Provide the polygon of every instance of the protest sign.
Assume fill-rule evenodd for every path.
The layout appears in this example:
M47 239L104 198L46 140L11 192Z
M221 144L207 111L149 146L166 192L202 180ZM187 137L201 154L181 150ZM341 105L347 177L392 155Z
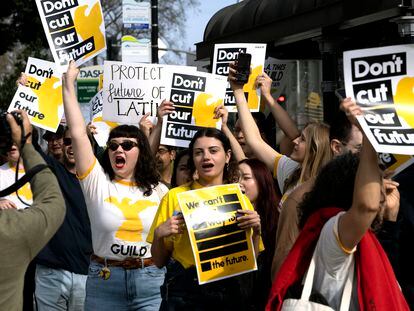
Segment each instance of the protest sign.
M203 284L231 277L237 275L256 270L257 268L252 239L252 235L251 230L243 230L238 227L238 223L236 219L236 211L239 209L247 209L246 197L242 194L238 184L227 184L183 192L177 195L178 201L185 220L190 239L198 276L199 284Z
M274 98L278 98L284 90L288 82L289 76L295 65L295 61L291 60L281 60L271 57L266 58L264 70L268 76L272 79L271 93Z
M354 98L364 111L364 116L359 116L358 119L364 132L377 152L414 155L414 68L413 64L414 54L414 45L398 45L385 47L350 51L344 53L344 67L345 87L347 96Z
M95 65L97 66L81 67L77 80L77 94L79 103L89 103L93 97L97 94L98 90L99 82L99 77L103 72L103 66L99 65Z
M255 83L257 76L263 73L266 49L266 44L229 43L227 44L216 44L214 48L213 64L212 73L227 77L229 72L228 67L230 63L236 61L240 52L244 53L248 53L252 55L251 62L251 73L247 82L243 88L248 104L250 111L255 112L260 111L260 90L255 87ZM236 104L234 96L229 83L227 85L224 103L229 112L237 112Z
M171 71L169 75L170 86L167 90L167 96L174 105L175 111L164 117L161 136L161 144L170 145L180 147L187 147L195 133L202 127L208 127L221 128L221 119L214 119L214 109L219 105L223 103L227 81L225 77L202 72L186 73L182 71Z
M393 177L395 176L408 167L414 163L414 159L411 155L389 154L385 153L381 153L377 156L379 156L380 163L386 171L390 171L393 172L392 176L389 177Z
M9 112L18 109L26 111L32 124L41 128L54 132L56 131L63 114L63 108L62 89L61 74L57 73L55 63L29 57L25 70L28 80L26 86L19 85L17 90L8 109Z
M190 72L196 71L195 67L175 66L162 65L154 64L128 63L109 61L104 61L103 94L104 103L103 110L103 119L123 124L137 124L143 115L149 112L152 117L151 121L155 120L157 109L163 100L167 98L166 89L170 84L167 78L167 72L176 68Z
M75 60L78 66L97 55L106 49L105 30L104 21L100 1L98 0L36 0L36 2L46 36L58 70L65 71L70 60Z
M91 99L90 103L91 119L93 124L96 128L96 134L94 134L94 137L99 146L105 146L108 139L109 133L111 129L112 129L119 125L116 122L104 121L102 117L103 97L103 91L101 90Z

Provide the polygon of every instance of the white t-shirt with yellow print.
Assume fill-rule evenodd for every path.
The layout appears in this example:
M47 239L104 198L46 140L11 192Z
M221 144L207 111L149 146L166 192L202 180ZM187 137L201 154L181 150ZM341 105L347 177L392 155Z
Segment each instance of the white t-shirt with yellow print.
M150 196L143 196L143 188L137 187L136 183L120 181L111 181L102 168L96 159L90 170L82 176L78 177L84 194L91 225L92 241L94 253L99 257L116 260L123 260L129 257L135 257L150 258L151 254L150 249L152 245L145 241L151 225L163 195L168 192L168 188L164 185L160 183L156 192L155 188Z
M0 167L0 190L3 190L15 183L16 167L11 166L10 162L7 162ZM33 201L33 197L32 192L30 187L30 183L26 183L17 191L21 199L28 204L31 205ZM1 198L0 199L6 199L13 202L16 205L17 209L22 209L27 207L27 205L23 204L18 198L15 192L14 192L9 195ZM24 169L19 169L18 174L18 179L20 179L25 173Z

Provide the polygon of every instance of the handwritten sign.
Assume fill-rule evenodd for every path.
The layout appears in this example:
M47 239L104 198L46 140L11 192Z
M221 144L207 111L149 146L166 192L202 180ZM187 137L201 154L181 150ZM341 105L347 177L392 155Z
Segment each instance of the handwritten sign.
M65 71L70 60L75 60L78 66L97 55L106 49L105 30L104 21L100 1L98 0L36 0L36 2L43 26L52 54L57 65L58 70Z
M188 74L181 71L172 71L168 79L171 83L166 96L174 103L175 111L164 118L161 136L161 144L170 145L181 147L187 147L195 133L202 127L210 127L221 128L221 119L214 119L214 109L219 105L223 103L227 81L225 77L199 72Z
M229 72L228 67L231 62L237 61L239 53L248 53L252 55L251 62L251 73L248 81L243 87L250 111L254 111L256 112L260 110L260 90L255 87L255 83L257 76L263 72L265 59L266 48L266 44L229 43L227 44L216 44L214 48L213 65L212 73L227 77ZM236 104L234 96L229 83L227 85L224 103L229 112L237 112Z
M168 70L174 70L177 66L160 65L156 64L128 63L109 61L104 61L103 94L103 99L104 103L103 110L103 118L106 120L123 124L137 124L143 115L149 112L151 117L155 118L157 110L162 101L167 98L167 93L166 89L169 85L167 74ZM183 67L185 71L192 72L196 70L194 67Z
M228 184L183 192L177 195L180 207L183 214L189 235L197 269L199 284L203 284L211 282L256 270L257 268L253 245L252 241L251 230L243 230L238 227L236 217L236 213L237 209L247 209L245 198L242 193L238 184Z
M347 96L353 97L363 109L365 114L358 119L364 132L377 152L413 155L414 151L414 69L413 65L414 53L414 45L398 45L393 46L344 52L344 67L345 87Z
M26 67L25 72L28 78L28 82L25 86L19 85L17 90L8 109L9 112L18 109L26 111L32 124L55 133L63 114L63 108L62 89L61 74L57 72L55 63L29 57Z

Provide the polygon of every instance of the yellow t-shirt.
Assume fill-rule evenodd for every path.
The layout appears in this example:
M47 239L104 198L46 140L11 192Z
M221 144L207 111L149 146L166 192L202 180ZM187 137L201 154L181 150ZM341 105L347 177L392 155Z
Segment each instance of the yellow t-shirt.
M171 189L162 199L147 237L147 242L152 244L154 237L154 231L158 226L169 219L173 215L174 211L180 212L181 210L178 203L177 194L183 192L202 188L204 187L197 182L191 182L181 186ZM164 239L164 243L168 250L172 251L172 257L180 263L186 269L195 265L194 255L192 251L190 239L186 229L182 234L177 234ZM254 210L254 209L250 202L246 197L246 202L250 210ZM261 239L260 242L258 251L263 251L264 247Z

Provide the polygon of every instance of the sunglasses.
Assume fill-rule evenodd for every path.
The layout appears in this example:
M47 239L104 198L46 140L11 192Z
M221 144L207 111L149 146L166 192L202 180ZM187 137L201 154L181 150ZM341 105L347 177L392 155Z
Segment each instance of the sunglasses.
M114 141L110 141L107 145L107 146L110 150L115 151L117 150L120 145L124 151L129 151L134 147L138 147L138 144L135 142L128 140L127 140L120 143L118 143Z
M72 139L70 138L63 138L63 144L66 146L70 146L72 143Z

